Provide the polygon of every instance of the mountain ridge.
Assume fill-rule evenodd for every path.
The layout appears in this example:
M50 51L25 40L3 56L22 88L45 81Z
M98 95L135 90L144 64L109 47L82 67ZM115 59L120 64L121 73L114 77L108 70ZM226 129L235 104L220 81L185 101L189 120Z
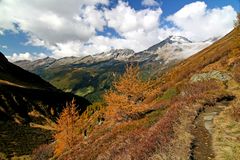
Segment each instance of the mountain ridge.
M129 56L134 56L134 54L137 54L146 51L152 52L157 50L157 49L162 47L167 44L178 43L178 44L189 43L201 43L199 42L195 42L191 41L185 37L181 36L176 36L172 35L170 36L158 43L152 46L151 46L147 49L140 52L134 52L133 50L129 49L112 49L108 51L94 54L93 55L89 55L78 57L72 56L68 57L64 57L57 59L49 57L46 57L40 60L51 59L52 59L56 61L61 61L62 63L64 59L71 59L73 60L72 63L74 63L74 59L76 60L76 62L87 57L98 58L102 59L103 60L99 60L95 59L95 61L104 61L113 58L116 60L122 60L120 59L116 59L119 57L117 56L122 56L126 55L128 59L123 59L124 60L128 60L132 58L127 56L131 55ZM210 39L212 43L213 42L220 38L218 38L214 37L204 41L200 41L203 42L209 42ZM15 64L19 64L21 62L30 62L27 60L28 61L23 60L19 60L14 62ZM36 62L39 60L35 60L33 61L29 61L32 62ZM105 57L110 57L107 59L103 57Z
M68 57L57 59L46 58L44 63L44 59L31 62L27 61L20 61L13 63L21 67L39 75L46 80L58 88L68 92L71 92L78 95L87 97L91 100L100 98L102 93L111 86L111 81L123 73L126 65L131 63L134 64L139 64L142 69L142 74L145 78L152 74L157 75L173 65L211 44L211 42L202 43L204 42L193 42L184 37L178 36L170 36L159 43L141 52L135 52L129 49L113 49L107 52L98 53L98 54L79 57Z

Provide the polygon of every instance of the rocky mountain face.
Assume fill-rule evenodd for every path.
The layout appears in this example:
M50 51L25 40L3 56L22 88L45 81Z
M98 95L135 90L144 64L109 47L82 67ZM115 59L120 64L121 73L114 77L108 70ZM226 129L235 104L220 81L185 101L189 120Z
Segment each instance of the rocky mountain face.
M213 43L213 41L195 42L193 42L184 37L178 36L171 36L159 43L141 52L137 53L136 53L135 57L131 57L134 58L131 60L140 61L152 59L150 60L154 61L161 61L166 64L174 60L182 60L187 58L208 46Z
M85 96L91 99L95 99L102 93L111 86L111 81L124 71L124 66L129 63L138 64L142 67L143 76L147 77L150 74L156 74L178 62L191 56L214 42L214 40L209 40L202 42L193 42L184 37L178 36L170 36L161 42L141 52L136 53L132 50L128 49L113 49L107 52L103 52L98 54L81 57L66 57L59 59L49 58L49 57L31 62L26 60L14 62L14 64L39 75L46 80L58 88L78 95Z
M133 50L127 49L112 49L112 50L98 54L94 55L93 56L96 62L104 61L114 59L112 60L124 61L128 61L130 57L134 56L134 54L135 54Z

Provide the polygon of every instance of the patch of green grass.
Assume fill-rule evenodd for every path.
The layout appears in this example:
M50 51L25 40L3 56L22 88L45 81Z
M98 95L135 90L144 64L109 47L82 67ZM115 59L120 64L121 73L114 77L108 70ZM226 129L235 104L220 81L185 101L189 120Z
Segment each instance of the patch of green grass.
M178 93L176 88L170 88L164 92L162 96L157 99L159 100L169 100L176 96Z
M74 94L80 96L84 96L89 94L93 92L94 92L94 87L90 86L80 89L78 89L78 90L74 92Z
M147 120L147 124L146 122L145 127L148 127L146 128L150 127L158 121L160 117L161 118L163 114L164 116L165 110L163 109L159 109L155 111L154 111L146 116Z

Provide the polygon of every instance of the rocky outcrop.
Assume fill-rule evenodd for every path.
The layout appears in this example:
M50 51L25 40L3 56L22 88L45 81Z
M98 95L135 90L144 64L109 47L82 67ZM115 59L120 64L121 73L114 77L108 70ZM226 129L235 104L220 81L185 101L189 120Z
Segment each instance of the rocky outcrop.
M209 80L213 79L225 82L226 81L230 80L232 78L226 73L224 73L219 71L213 70L214 71L204 73L196 74L191 77L190 81L192 82L196 82L200 81Z

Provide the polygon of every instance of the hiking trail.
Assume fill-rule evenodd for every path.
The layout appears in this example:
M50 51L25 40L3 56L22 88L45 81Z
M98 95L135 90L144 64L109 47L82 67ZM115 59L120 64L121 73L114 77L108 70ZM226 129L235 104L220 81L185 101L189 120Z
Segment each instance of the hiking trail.
M195 119L194 126L195 126L191 132L194 137L194 139L192 143L191 153L190 160L213 160L215 156L214 153L212 145L212 135L214 126L213 121L214 117L215 117L229 105L229 102L225 101L221 102L220 102L213 106L207 106L203 111L199 113L199 116Z

